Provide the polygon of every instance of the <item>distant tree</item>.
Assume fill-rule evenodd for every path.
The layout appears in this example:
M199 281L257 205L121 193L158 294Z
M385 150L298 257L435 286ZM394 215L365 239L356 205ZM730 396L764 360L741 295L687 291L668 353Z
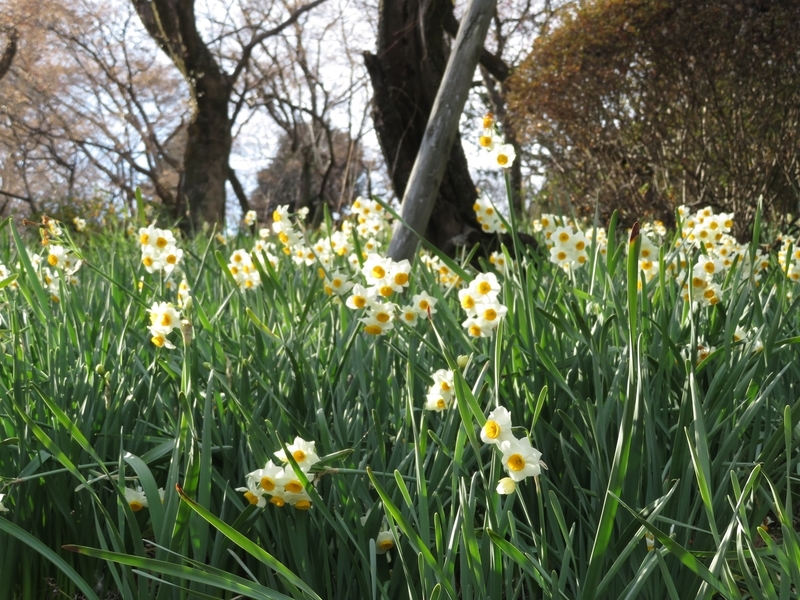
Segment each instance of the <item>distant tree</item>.
M77 2L67 7L57 3L28 1L15 3L16 13L11 15L25 34L11 69L0 87L0 193L8 202L0 205L13 212L53 211L58 202L71 205L97 197L99 192L113 202L126 201L132 208L137 185L169 208L178 204L181 163L180 145L185 133L183 118L188 106L181 80L158 55L146 34L137 25L139 20L128 5L114 6Z
M253 63L252 76L254 83L250 104L252 109L266 112L277 129L277 143L267 149L272 158L269 166L258 173L258 188L250 198L251 207L259 213L260 221L269 218L276 205L289 204L296 210L303 207L310 208L309 220L322 219L322 207L326 204L331 211L339 211L353 199L354 194L365 193L369 187L356 191L368 176L362 141L370 126L366 105L369 83L358 53L351 46L358 46L366 28L361 22L361 12L355 12L348 1L338 5L330 4L319 8L301 24L297 22L273 38L262 60ZM330 72L337 72L339 77L331 77Z
M272 162L269 167L260 171L257 176L257 187L250 199L250 205L258 213L260 221L267 221L277 205L290 205L293 212L306 206L310 211L310 218L319 222L322 216L321 208L326 204L331 211L340 211L344 205L348 205L354 196L366 192L360 189L359 182L365 170L360 143L352 143L348 132L340 130L328 130L321 126L308 123L291 133L287 132L280 140Z
M619 207L627 223L649 215L669 221L677 204L708 205L737 213L738 233L742 234L753 215L757 198L763 194L766 209L779 218L788 211L797 212L800 198L800 27L800 4L794 0L595 0L577 7L572 5L559 11L553 28L535 41L532 51L511 77L510 111L526 143L543 148L539 157L548 172L544 193L554 204L568 200L583 214L592 215L597 200L604 215Z
M182 194L188 204L189 220L183 219L182 210L174 216L181 218L183 227L190 231L198 229L202 223L220 224L224 221L226 201L225 183L230 181L245 211L248 207L243 189L229 163L233 137L232 127L249 91L248 81L240 88L235 87L248 71L254 54L264 42L292 25L306 12L325 1L317 0L292 7L287 3L269 2L265 8L242 2L240 18L235 15L232 5L226 6L227 15L220 21L215 15L212 26L223 29L217 38L204 39L194 0L131 0L146 30L181 73L188 84L192 109L188 122L183 165ZM276 14L285 15L275 26ZM259 13L263 13L264 19L254 18Z

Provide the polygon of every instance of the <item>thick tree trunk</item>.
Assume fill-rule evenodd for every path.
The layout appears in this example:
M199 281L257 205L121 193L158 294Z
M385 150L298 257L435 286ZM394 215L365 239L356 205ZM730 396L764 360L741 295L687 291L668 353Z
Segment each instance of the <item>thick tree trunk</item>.
M448 49L445 43L444 24L448 17L452 18L452 2L448 0L385 0L381 3L377 54L365 53L365 62L373 87L373 120L381 147L388 166L395 195L403 197L414 162L421 144L433 103L447 63ZM450 151L446 169L425 235L427 239L445 252L454 253L456 245L481 233L472 207L477 197L458 134Z
M188 204L190 227L197 232L204 222L221 227L225 218L226 192L225 188L229 173L229 158L232 144L231 125L228 114L227 92L224 97L218 98L202 95L197 99L197 108L187 130L187 143L184 158L184 172L182 182L182 195Z

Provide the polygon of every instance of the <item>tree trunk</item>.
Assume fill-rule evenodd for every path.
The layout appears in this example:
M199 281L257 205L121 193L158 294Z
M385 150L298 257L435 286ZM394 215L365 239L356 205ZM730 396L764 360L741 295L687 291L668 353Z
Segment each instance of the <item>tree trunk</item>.
M225 186L229 172L228 163L232 142L228 105L232 80L223 71L202 38L197 28L193 0L132 0L136 10L148 32L185 77L189 85L193 109L188 128L179 201L172 207L182 229L190 233L198 232L203 223L221 227L224 221L226 198ZM182 207L183 201L187 204L188 216Z
M402 198L424 134L433 103L447 63L448 49L445 43L444 24L448 16L452 19L452 3L448 0L384 0L380 6L377 54L364 53L365 62L373 87L373 121L390 174L395 195ZM461 144L461 137L457 135L450 151L446 168L424 237L449 254L454 253L456 245L471 237L482 234L472 207L477 197Z
M187 143L184 158L184 172L182 180L182 194L188 204L190 227L197 232L204 222L221 227L225 218L226 192L225 188L229 173L229 158L232 144L231 125L228 115L227 92L222 97L214 98L211 94L201 95L197 100L197 107L187 130ZM208 88L213 86L202 86Z

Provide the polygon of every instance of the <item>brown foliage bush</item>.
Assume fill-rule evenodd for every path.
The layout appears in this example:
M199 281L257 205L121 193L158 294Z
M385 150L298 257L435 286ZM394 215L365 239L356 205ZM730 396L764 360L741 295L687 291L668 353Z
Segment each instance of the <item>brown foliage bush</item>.
M779 219L800 206L800 3L793 0L596 0L581 8L563 8L553 28L540 37L511 79L510 113L528 142L542 148L542 163L548 173L543 195L554 204L568 197L579 214L591 215L598 200L603 218L618 208L626 223L649 215L670 222L676 205L710 205L719 210L736 211L738 234L743 234L754 213L758 197L763 195L766 212Z

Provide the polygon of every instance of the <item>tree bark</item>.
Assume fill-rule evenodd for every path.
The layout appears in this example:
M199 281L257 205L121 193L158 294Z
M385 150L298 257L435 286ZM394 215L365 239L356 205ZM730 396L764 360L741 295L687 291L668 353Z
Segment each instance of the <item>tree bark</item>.
M15 55L16 55L17 49L18 33L16 29L12 27L9 31L9 39L5 49L0 57L0 79L2 79L9 71Z
M372 116L380 144L387 163L395 194L402 198L424 135L429 116L447 63L448 49L445 43L444 24L448 17L452 18L452 2L445 0L384 0L380 6L377 54L364 53L365 62L373 87ZM480 236L481 232L472 207L477 197L462 147L457 133L450 149L445 170L424 236L437 247L450 254L468 237Z

